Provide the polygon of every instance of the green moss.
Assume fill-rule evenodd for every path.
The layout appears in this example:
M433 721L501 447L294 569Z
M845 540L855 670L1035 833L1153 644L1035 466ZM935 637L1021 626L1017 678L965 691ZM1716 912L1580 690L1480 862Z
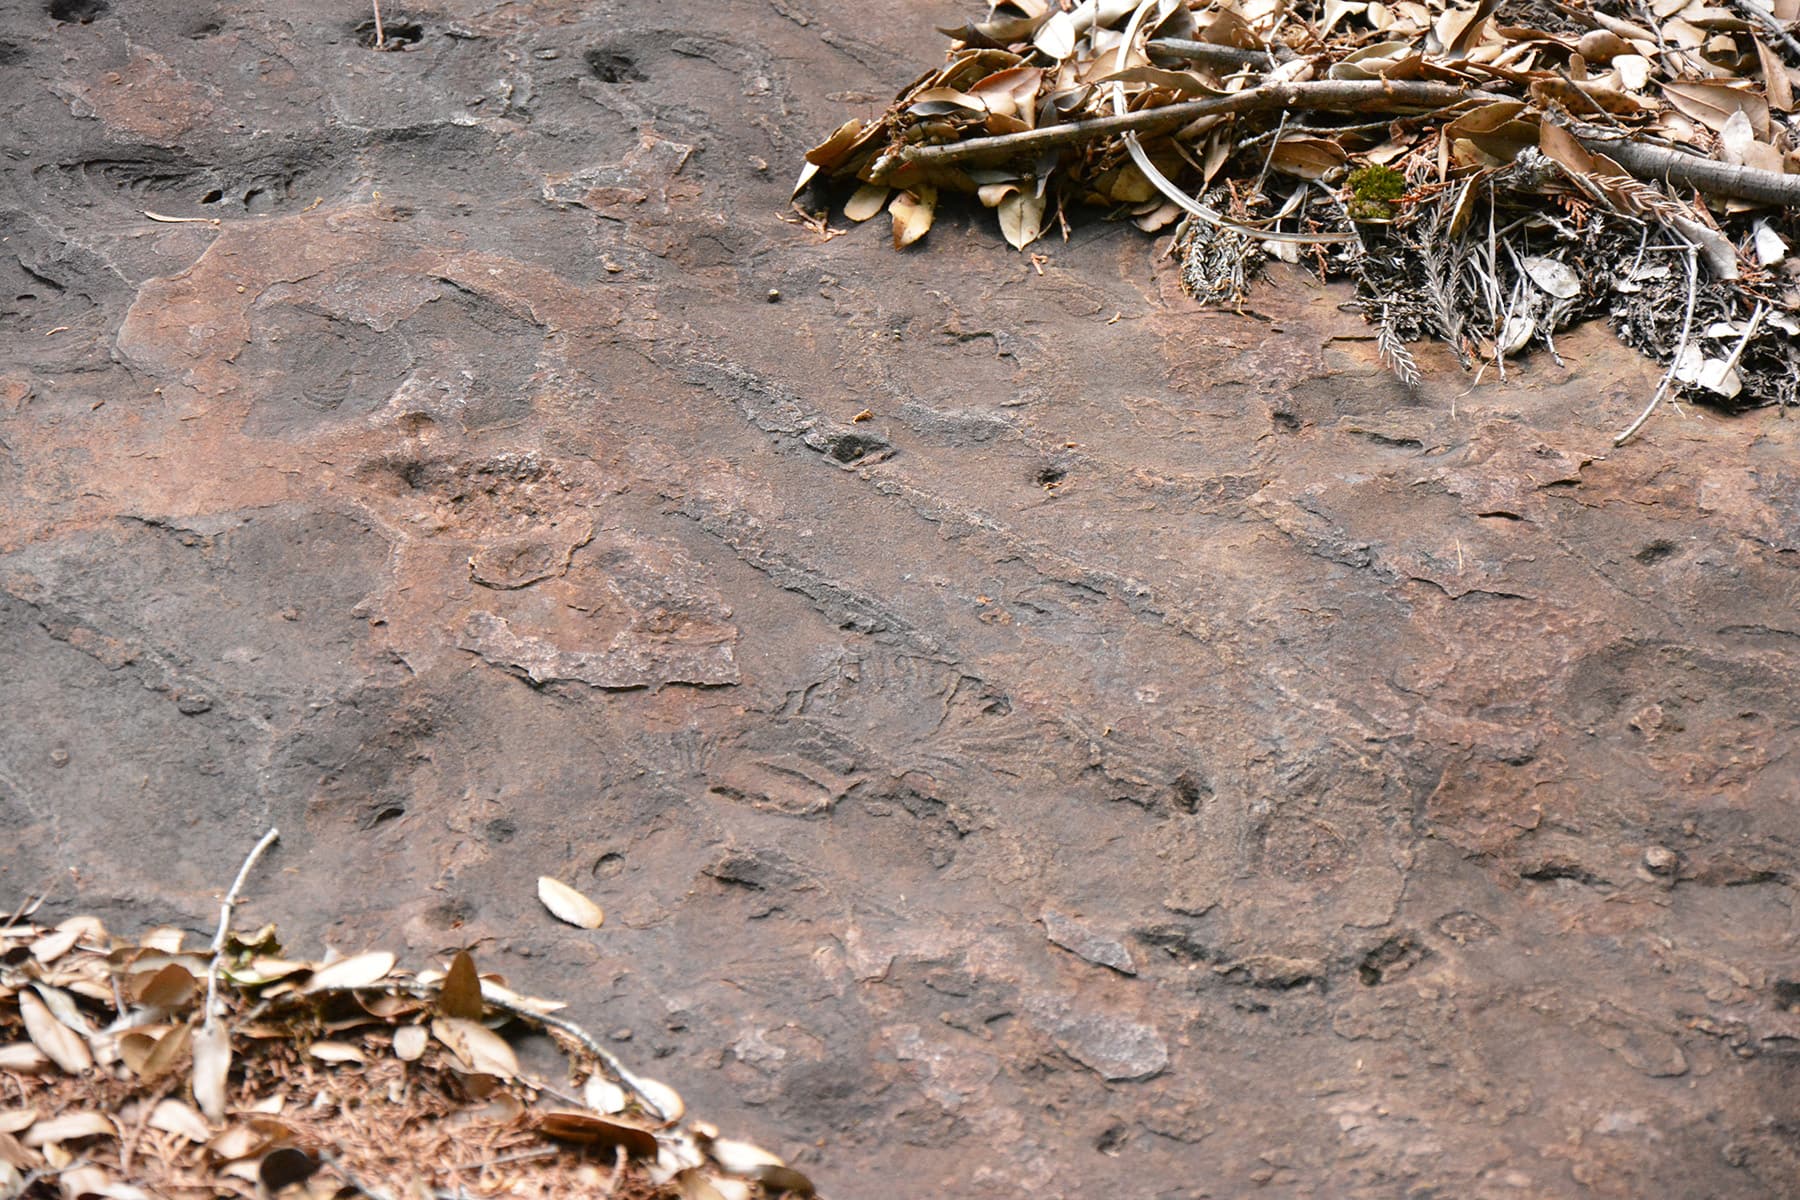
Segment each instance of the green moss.
M1362 167L1350 173L1347 182L1350 198L1347 206L1351 218L1362 221L1391 221L1397 213L1393 203L1407 191L1406 178L1399 172L1385 166L1371 165Z

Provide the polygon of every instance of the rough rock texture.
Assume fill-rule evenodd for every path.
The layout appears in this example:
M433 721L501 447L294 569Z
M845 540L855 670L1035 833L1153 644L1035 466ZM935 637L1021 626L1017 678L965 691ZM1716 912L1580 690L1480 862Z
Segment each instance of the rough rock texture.
M268 823L283 828L245 919L277 919L291 942L431 954L466 943L523 989L562 997L709 1117L794 1155L835 1196L1367 1196L1780 1196L1800 1171L1800 962L1796 918L1800 426L1775 414L1662 416L1626 451L1607 448L1653 384L1646 367L1592 329L1497 385L1427 352L1428 385L1409 395L1375 365L1368 331L1304 276L1276 278L1241 316L1194 312L1136 231L1088 218L1029 258L1007 250L985 214L947 212L920 251L895 255L878 228L826 240L782 212L809 139L913 77L969 4L775 0L420 5L387 16L403 50L370 51L363 5L25 0L0 7L0 868L7 893L49 890L51 910L209 927L217 890ZM537 906L537 875L565 877L607 907L604 929L572 932ZM1047 908L1129 947L1132 978L1048 942Z

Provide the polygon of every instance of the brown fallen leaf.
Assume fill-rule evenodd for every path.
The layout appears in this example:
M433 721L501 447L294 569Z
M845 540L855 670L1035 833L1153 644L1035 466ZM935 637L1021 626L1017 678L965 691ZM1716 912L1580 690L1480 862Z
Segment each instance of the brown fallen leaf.
M545 1112L539 1119L538 1127L545 1135L560 1140L592 1145L622 1146L631 1157L643 1159L655 1158L657 1152L657 1137L652 1129L617 1118L603 1117L590 1113L563 1111Z
M138 1069L138 1074L145 1082L152 1082L171 1072L185 1059L191 1046L192 1028L184 1023L173 1027L161 1036Z
M131 994L137 1003L157 1008L174 1009L186 1004L194 996L197 982L193 973L180 964L170 963L155 971L133 976L131 980Z
M483 1005L481 997L481 982L472 959L466 950L459 950L452 960L439 990L437 1008L444 1016L475 1021L479 1021L483 1014Z
M937 189L929 185L917 185L913 189L897 193L889 207L893 225L892 239L895 249L903 248L916 242L928 232L932 225L937 197Z

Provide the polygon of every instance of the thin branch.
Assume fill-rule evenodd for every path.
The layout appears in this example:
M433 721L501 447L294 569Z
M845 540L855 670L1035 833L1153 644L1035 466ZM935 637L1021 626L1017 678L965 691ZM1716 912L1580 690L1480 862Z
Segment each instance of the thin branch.
M1638 432L1654 412L1668 390L1688 345L1698 286L1697 247L1690 244L1686 249L1688 284L1682 328L1675 351L1668 368L1648 404L1631 424L1614 438L1614 447L1621 446Z
M246 857L222 904L218 927L212 943L207 975L207 997L204 1011L206 1027L210 1028L215 1024L217 1015L217 985L220 962L229 932L232 914L251 871L262 855L279 837L279 829L272 827L263 836Z
M1249 49L1175 38L1151 39L1145 48L1152 53L1211 66L1264 68L1268 66L1271 54L1278 63L1294 60L1298 55L1284 44L1277 43L1266 49Z
M1617 136L1605 136L1598 127L1569 121L1568 128L1588 151L1605 155L1639 178L1655 179L1715 195L1785 207L1800 207L1800 174L1784 174L1720 161Z
M968 139L942 145L910 147L897 152L892 167L907 163L930 167L974 164L1028 156L1126 132L1165 133L1202 117L1290 109L1316 109L1360 112L1442 108L1469 101L1496 101L1505 97L1481 90L1434 82L1373 80L1326 80L1266 85L1237 93L1145 109L1135 112L1083 119L1018 133Z
M386 41L380 4L380 0L371 0L373 9L374 31L374 48L378 50L386 49Z

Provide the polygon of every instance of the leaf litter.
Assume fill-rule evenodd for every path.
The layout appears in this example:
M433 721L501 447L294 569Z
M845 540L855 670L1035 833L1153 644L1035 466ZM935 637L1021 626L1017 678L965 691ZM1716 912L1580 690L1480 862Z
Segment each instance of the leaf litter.
M0 1200L199 1198L429 1200L470 1197L603 1195L638 1200L704 1196L732 1200L816 1194L808 1177L760 1147L723 1137L707 1122L688 1118L675 1088L635 1074L551 1001L518 994L460 950L442 967L410 973L382 951L318 961L286 958L272 925L247 934L229 929L231 906L270 834L247 861L226 901L212 946L187 947L184 932L164 927L133 939L113 936L96 917L75 917L50 927L33 923L27 910L0 924ZM560 1052L565 1078L543 1079L522 1068L514 1043L528 1035L547 1035ZM560 884L544 897L598 923L598 907Z
M1535 347L1556 356L1557 333L1596 317L1668 370L1643 414L1615 439L1628 439L1665 398L1691 397L1729 408L1800 403L1800 130L1793 93L1800 84L1800 0L1123 0L1002 0L981 20L939 30L950 39L944 65L921 74L873 119L851 118L808 153L794 196L818 181L846 188L844 216L858 223L888 211L897 249L926 237L943 194L967 194L994 211L1003 237L1019 250L1068 223L1075 205L1097 205L1151 233L1171 228L1183 286L1203 302L1237 305L1270 257L1351 282L1384 361L1409 386L1420 378L1408 343L1441 340L1467 369L1496 369Z

